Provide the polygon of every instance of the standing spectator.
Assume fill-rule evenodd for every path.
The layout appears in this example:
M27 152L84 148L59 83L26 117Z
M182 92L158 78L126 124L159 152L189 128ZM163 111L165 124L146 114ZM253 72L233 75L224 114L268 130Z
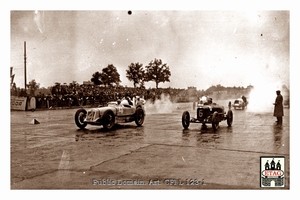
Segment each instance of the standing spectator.
M277 117L277 121L276 121L278 125L281 125L282 123L282 117L284 116L283 109L283 96L281 94L280 90L277 90L276 92L277 96L275 100L274 107L274 116Z
M17 90L16 83L13 83L11 90L11 96L17 96Z
M52 96L49 94L46 96L47 108L51 109L53 105L53 103Z
M39 92L36 97L36 108L41 108L42 102L42 96L41 92Z
M83 106L84 100L84 95L83 97L84 93L83 95L83 90L80 86L79 92L78 90L79 104L81 106Z
M244 96L242 96L242 100L243 100L246 106L247 106L247 98Z

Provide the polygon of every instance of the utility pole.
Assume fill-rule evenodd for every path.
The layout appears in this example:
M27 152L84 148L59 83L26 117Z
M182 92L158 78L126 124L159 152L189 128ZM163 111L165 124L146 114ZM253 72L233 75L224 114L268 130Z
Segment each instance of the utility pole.
M24 86L26 94L27 94L26 86L27 82L26 69L26 41L24 41Z

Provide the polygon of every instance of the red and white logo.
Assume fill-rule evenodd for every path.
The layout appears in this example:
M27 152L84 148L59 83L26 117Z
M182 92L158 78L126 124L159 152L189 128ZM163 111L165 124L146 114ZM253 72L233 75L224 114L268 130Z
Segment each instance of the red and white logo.
M279 177L284 175L284 172L281 170L263 170L262 173L263 176L268 177Z
M262 157L260 158L261 172L261 187L284 187L285 183L285 179L284 175L285 175L284 171L285 167L285 159L286 158L277 156L275 157Z

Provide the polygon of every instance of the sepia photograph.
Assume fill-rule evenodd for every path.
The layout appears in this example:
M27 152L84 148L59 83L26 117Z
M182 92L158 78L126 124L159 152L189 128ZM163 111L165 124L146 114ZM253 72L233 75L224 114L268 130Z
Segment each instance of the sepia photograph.
M291 190L291 181L291 150L290 91L292 87L291 78L291 10L286 8L266 9L179 9L133 9L129 6L113 9L102 9L98 7L91 9L37 9L33 5L24 9L9 9L9 16L10 118L9 150L9 190L173 190L269 190Z

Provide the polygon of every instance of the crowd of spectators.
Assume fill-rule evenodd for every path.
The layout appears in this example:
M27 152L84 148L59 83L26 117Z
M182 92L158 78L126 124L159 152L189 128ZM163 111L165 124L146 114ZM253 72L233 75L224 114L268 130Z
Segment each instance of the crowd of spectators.
M35 97L36 101L36 109L43 108L49 109L57 107L91 106L103 106L110 101L115 101L126 96L132 97L135 96L140 96L149 102L153 102L163 97L164 96L168 98L173 102L191 102L196 101L200 96L207 95L218 99L229 98L233 96L238 96L241 94L248 94L252 87L242 88L224 88L220 86L219 87L211 87L205 91L204 90L200 91L193 87L189 87L186 89L180 89L168 87L169 88L139 88L119 86L99 86L91 84L79 84L56 84L52 87L32 90L28 89L17 88L14 83L11 88L11 96L24 97Z
M160 99L162 95L169 96L170 100L175 101L181 100L187 97L187 89L163 88L152 88L148 89L118 86L119 87L111 86L107 87L101 86L78 84L74 85L65 85L57 84L52 87L45 93L40 91L34 92L27 91L27 92L23 89L12 89L10 94L14 96L33 97L33 95L36 99L36 108L48 108L61 107L84 106L88 105L95 106L104 105L110 101L115 101L122 98L127 95L131 97L135 96L139 96L149 101L155 101L156 99Z

